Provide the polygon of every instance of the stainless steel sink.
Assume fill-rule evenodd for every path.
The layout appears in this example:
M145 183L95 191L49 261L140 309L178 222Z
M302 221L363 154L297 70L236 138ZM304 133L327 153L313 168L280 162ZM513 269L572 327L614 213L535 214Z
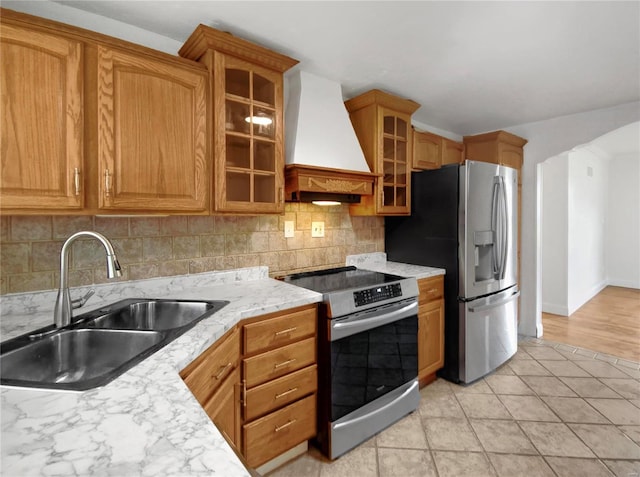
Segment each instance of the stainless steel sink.
M106 384L183 334L201 320L210 316L226 305L227 301L201 301L128 299L76 317L69 327L57 328L51 326L23 335L0 344L0 384L15 386L59 389L86 390Z
M129 368L146 357L145 353L163 340L163 334L152 331L137 331L75 329L57 332L2 355L0 362L0 370L3 381L7 380L16 385L43 387L51 387L55 385L81 383L85 389L91 387L102 377L127 364Z
M145 300L130 304L93 319L87 320L87 326L98 328L107 328L162 331L186 326L201 318L215 307L215 303L196 301Z

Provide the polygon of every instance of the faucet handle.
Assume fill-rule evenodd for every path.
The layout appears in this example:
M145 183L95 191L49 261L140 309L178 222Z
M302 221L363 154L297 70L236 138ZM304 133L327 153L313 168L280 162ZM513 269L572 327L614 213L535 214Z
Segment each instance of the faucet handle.
M71 301L72 309L80 308L81 307L85 305L89 298L95 294L95 289L90 289L85 295L79 298L75 299Z

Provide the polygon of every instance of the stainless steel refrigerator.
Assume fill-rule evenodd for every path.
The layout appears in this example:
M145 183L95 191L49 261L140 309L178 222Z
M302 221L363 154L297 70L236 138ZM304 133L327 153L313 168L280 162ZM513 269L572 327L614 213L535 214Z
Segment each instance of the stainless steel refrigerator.
M439 374L450 381L468 383L475 381L498 367L517 352L517 320L519 291L517 281L517 170L508 167L468 160L464 164L444 166L440 169L412 173L412 215L407 217L386 217L385 222L385 243L388 260L437 267L446 269L445 282L445 364Z

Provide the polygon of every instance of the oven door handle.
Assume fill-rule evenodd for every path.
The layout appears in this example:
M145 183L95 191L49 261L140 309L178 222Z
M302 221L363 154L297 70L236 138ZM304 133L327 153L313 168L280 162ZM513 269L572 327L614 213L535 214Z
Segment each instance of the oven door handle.
M394 322L417 314L418 304L417 300L413 299L409 304L402 303L399 308L379 314L369 317L356 316L342 320L335 320L331 322L330 329L330 341L334 341L349 336L386 324Z
M394 399L386 403L382 406L374 410L373 411L346 421L332 425L332 429L335 430L353 425L359 422L370 419L374 416L383 412L387 409L395 405L399 401L403 400L413 392L419 385L417 378L405 391Z

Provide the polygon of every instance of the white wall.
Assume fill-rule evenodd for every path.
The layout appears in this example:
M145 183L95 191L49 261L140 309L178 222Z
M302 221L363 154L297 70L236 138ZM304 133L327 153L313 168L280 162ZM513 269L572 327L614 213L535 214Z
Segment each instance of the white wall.
M567 298L568 310L567 315L570 315L603 289L606 285L605 256L605 222L608 198L608 160L593 153L587 148L578 148L568 154L568 205L567 270L568 290Z
M608 282L611 285L635 288L640 288L640 157L636 154L628 154L615 157L609 163L609 192L607 208L607 246L606 263Z
M541 256L540 252L541 240L538 224L541 209L540 204L540 194L538 190L538 169L540 164L549 158L570 150L577 145L585 144L606 133L630 123L640 120L640 102L634 102L613 107L565 116L553 119L504 128L507 131L525 138L528 142L524 149L522 204L522 240L521 263L521 314L518 333L530 336L542 336L541 305L542 301L541 284Z
M566 153L550 159L543 164L542 189L542 214L543 220L541 233L542 239L542 311L555 314L568 315L568 277L568 226L569 222L568 213L569 209L568 202L568 178L568 154Z

